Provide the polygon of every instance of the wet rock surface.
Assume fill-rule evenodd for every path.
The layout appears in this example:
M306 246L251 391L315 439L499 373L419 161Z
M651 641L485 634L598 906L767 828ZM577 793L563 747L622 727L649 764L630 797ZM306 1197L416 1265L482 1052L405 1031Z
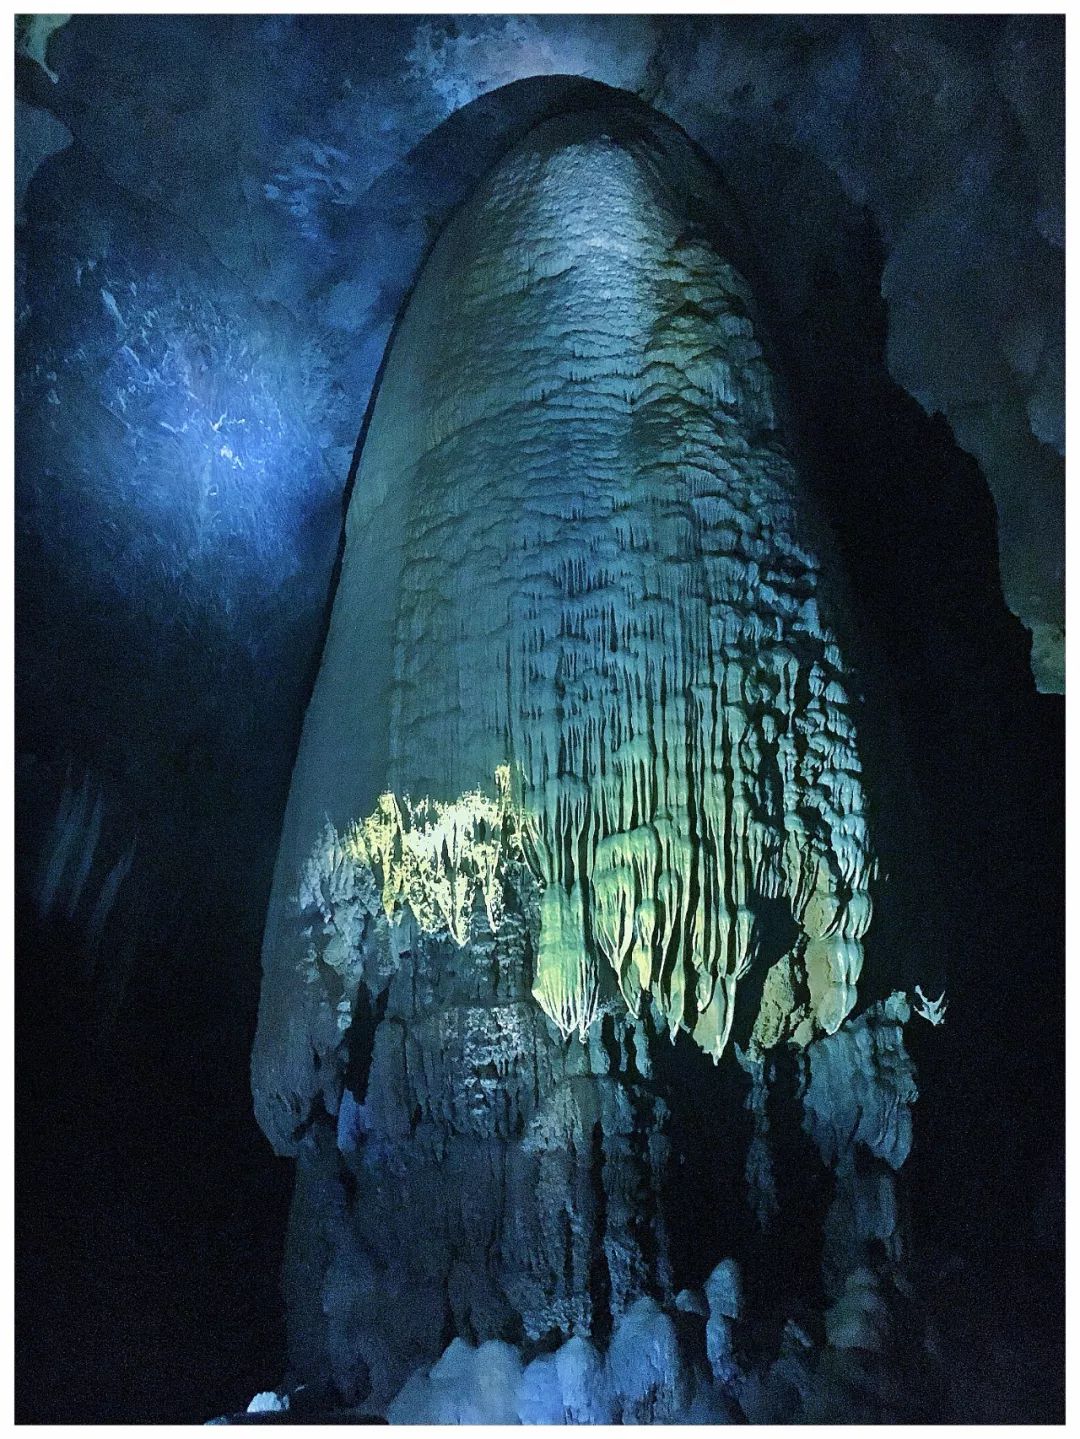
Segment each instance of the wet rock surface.
M298 1161L286 1270L291 1374L400 1422L513 1422L521 1412L574 1410L573 1363L593 1365L599 1386L589 1413L635 1424L750 1411L839 1413L855 1380L828 1352L891 1353L889 1294L903 1292L906 1236L891 1177L907 1157L916 1089L902 1034L912 1010L899 992L844 1024L856 996L872 866L852 705L837 637L818 614L818 557L831 557L826 531L789 461L748 291L708 243L726 232L699 161L665 128L643 131L637 114L590 113L542 127L512 152L436 246L396 336L361 456L335 606L293 782L267 930L253 1092L268 1138ZM654 1055L682 1028L708 1060L723 1062L739 999L756 1123L745 1156L731 1135L723 1149L729 1177L745 1165L764 1234L750 1244L755 1300L746 1313L738 1264L720 1264L704 1283L705 1318L674 1302L668 1230L694 1226L673 1201L671 1123L701 1098L655 1070ZM466 810L493 802L452 798L503 767L518 847L467 912L408 878L433 804L432 890L465 885ZM796 940L744 988L771 901L784 897ZM794 1306L813 1316L788 1394L769 1366ZM392 788L366 819L346 807L371 791L376 756ZM758 1264L767 1244L799 1260L774 1289ZM858 1411L892 1413L876 1371ZM843 590L829 574L819 585L836 612ZM706 1127L720 1146L729 1116L720 1108ZM460 383L478 356L482 379Z

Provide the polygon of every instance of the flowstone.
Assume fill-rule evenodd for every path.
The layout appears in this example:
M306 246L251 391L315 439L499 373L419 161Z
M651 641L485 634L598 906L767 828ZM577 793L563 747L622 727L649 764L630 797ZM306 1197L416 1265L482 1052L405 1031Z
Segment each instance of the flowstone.
M653 1061L670 1039L727 1064L734 1029L761 1104L752 1147L763 1175L769 1170L767 1057L790 1047L811 1054L802 1125L837 1171L870 1136L850 1127L829 1151L829 1118L843 1067L865 1065L865 1113L876 1143L902 1144L906 1091L873 1109L881 1036L842 1028L856 1001L875 866L857 740L858 699L836 624L844 618L826 534L786 447L779 394L749 287L723 255L731 227L717 179L674 127L630 110L548 121L515 147L447 227L429 257L394 338L358 467L331 624L293 778L267 925L253 1084L259 1122L277 1149L299 1161L286 1268L292 1376L391 1417L502 1417L514 1403L533 1414L656 1420L735 1413L741 1361L739 1268L716 1269L699 1307L675 1304L669 1245L670 1109L696 1100ZM580 1374L600 1352L610 1398L585 1405ZM741 1171L739 1116L716 1115L716 1141ZM836 1204L838 1238L847 1209L867 1202L853 1176ZM863 1333L845 1313L837 1274L834 1330ZM703 1256L699 1285L720 1256Z

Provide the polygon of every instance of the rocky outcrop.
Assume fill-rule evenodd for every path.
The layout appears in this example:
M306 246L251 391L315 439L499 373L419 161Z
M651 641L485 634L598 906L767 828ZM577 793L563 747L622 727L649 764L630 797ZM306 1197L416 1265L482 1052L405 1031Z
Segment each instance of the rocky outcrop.
M495 937L481 925L468 947L417 933L397 937L398 961L391 980L380 990L379 948L392 942L383 920L364 946L374 998L364 983L346 1039L353 1052L335 1124L316 1122L301 1142L286 1287L293 1320L292 1354L300 1373L317 1378L329 1361L339 1394L374 1405L388 1403L413 1366L438 1353L448 1332L474 1343L510 1339L536 1343L553 1334L600 1334L644 1289L668 1290L666 1244L657 1195L666 1155L663 1102L650 1085L649 1038L644 1021L606 1019L591 1030L586 1044L564 1043L528 993L533 946L527 916L511 912Z

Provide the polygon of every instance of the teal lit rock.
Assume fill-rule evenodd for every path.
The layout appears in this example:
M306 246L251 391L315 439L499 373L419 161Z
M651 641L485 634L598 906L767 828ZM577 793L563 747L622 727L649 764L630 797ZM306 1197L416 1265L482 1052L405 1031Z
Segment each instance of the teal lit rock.
M728 1063L734 1029L764 1111L781 1103L767 1057L787 1050L810 1054L815 1082L788 1115L817 1137L844 1066L874 1059L843 1026L857 999L875 868L858 734L860 696L846 657L844 595L827 530L788 450L781 393L751 291L723 251L733 229L717 179L674 127L618 108L545 122L516 146L451 221L433 248L395 333L360 455L334 608L292 782L264 943L264 978L252 1073L258 1118L278 1150L299 1160L286 1267L291 1372L311 1384L331 1379L342 1401L417 1422L611 1414L629 1423L728 1414L742 1383L740 1265L706 1263L700 1307L676 1301L670 1249L672 1107L691 1102L657 1061L675 1043L677 1066ZM582 1407L580 1366L602 1368L605 1401ZM834 1207L833 1246L860 1191L853 1178ZM754 1129L762 1174L772 1165L768 1127ZM848 1075L872 1097L879 1076ZM731 1178L739 1184L744 1156L732 1147ZM845 1163L844 1138L822 1163Z
M518 145L449 224L429 259L398 329L372 416L348 514L346 550L328 637L295 771L266 932L263 999L254 1061L262 1125L284 1152L324 1083L337 1032L319 1016L325 996L304 978L310 939L296 905L297 880L329 817L336 833L356 829L384 791L393 805L455 806L468 794L496 796L493 775L510 774L527 865L542 894L532 994L562 1035L585 1034L605 1008L656 1005L672 1035L684 1028L716 1060L728 1045L740 983L751 970L765 976L755 1045L835 1032L855 1002L874 866L857 739L858 700L835 623L829 540L787 451L777 390L750 290L715 245L726 224L711 175L676 130L658 121L647 135L639 118L589 115L546 123ZM422 929L466 941L467 913L412 909ZM793 941L774 943L764 919L779 906L788 915Z

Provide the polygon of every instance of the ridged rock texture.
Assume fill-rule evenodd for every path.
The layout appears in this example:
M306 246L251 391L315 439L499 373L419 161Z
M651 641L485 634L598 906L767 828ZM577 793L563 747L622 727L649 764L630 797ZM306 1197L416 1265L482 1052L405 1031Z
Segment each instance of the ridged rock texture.
M277 1149L301 1160L286 1267L295 1372L328 1377L346 1400L385 1406L416 1367L432 1360L451 1337L531 1343L575 1335L601 1341L642 1296L671 1299L662 1193L667 1107L649 1056L681 1031L719 1061L735 1026L751 1068L778 1045L807 1046L837 1033L855 1002L874 866L856 732L856 698L837 628L844 607L829 573L829 542L785 444L780 394L748 286L723 255L729 226L715 178L674 128L629 114L582 114L543 124L512 150L439 237L394 336L356 474L336 601L293 780L270 908L253 1076L258 1119ZM456 888L469 803L496 813L502 775L516 845L470 889ZM412 905L396 875L426 850L439 874ZM809 1091L825 1093L834 1073L823 1049Z

